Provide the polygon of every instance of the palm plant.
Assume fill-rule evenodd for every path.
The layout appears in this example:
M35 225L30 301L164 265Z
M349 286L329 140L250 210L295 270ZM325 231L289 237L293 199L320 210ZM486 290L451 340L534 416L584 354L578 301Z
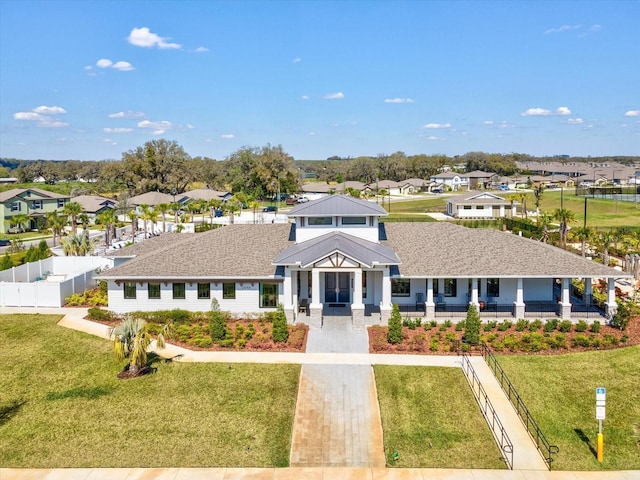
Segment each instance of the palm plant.
M72 234L77 234L78 216L83 212L83 208L79 203L75 202L67 202L62 210L63 214L67 215L71 223Z
M229 214L229 222L230 224L234 224L234 214L240 209L238 205L234 203L227 203L225 208L226 210Z
M211 223L213 223L213 219L215 214L215 211L219 209L222 205L222 201L219 199L212 199L207 202L207 208L209 209L211 218Z
M526 203L528 195L527 193L522 192L518 194L518 200L520 200L522 206L521 209L521 217L527 220L528 216L526 204Z
M90 219L87 213L83 212L78 215L78 219L79 223L83 226L83 233L84 235L88 235L88 227L90 220Z
M542 226L543 230L543 235L542 242L547 243L549 235L548 231L549 229L549 225L551 224L552 216L549 214L545 212L541 212L538 217L539 224Z
M115 356L118 360L129 359L128 368L128 372L133 375L138 374L147 364L147 350L153 340L147 321L129 316L126 316L119 325L110 328L108 332L110 338L113 339ZM157 336L156 346L161 349L165 347L165 339L170 339L173 334L173 323L167 323L161 329Z
M10 222L20 230L20 232L24 232L25 231L24 226L25 223L29 222L29 216L26 214L16 214L10 218Z
M154 208L158 213L162 215L162 220L163 224L162 228L163 234L166 230L166 215L169 211L171 207L170 206L170 205L165 203L161 203L157 205Z
M587 227L580 227L575 230L575 235L577 239L581 242L581 253L582 257L586 257L586 243L588 239L592 236L593 232L591 228Z
M61 238L65 227L67 222L66 217L60 215L55 211L47 212L46 216L47 224L48 228L50 228L53 236L53 246L56 247L56 238Z
M98 240L94 239L89 239L86 235L80 234L71 234L62 241L63 253L67 256L85 256L92 253Z
M144 236L146 239L147 235L147 227L148 215L150 211L150 206L146 204L142 204L138 206L142 212L140 217L143 221L143 226Z
M557 208L553 213L553 218L560 222L560 237L561 245L565 247L566 243L568 230L568 224L575 220L575 213L567 209L561 208Z
M253 222L255 225L256 221L256 215L257 211L260 206L260 204L257 200L253 199L254 200L250 200L249 205L248 203L250 209L251 208L253 212Z
M515 193L511 193L506 196L506 198L510 203L510 216L514 218L514 204L515 202L518 198L518 194Z
M150 222L151 224L151 231L154 232L155 230L155 224L158 222L159 218L159 213L154 209L150 209L146 214L144 218L145 220Z
M170 205L170 209L173 211L174 215L174 223L177 224L179 223L179 215L182 205L180 202L172 202Z
M102 224L105 228L105 242L108 247L110 245L114 235L115 224L117 223L117 212L113 209L109 208L99 213L96 218L97 223Z
M127 213L127 217L130 219L131 223L131 227L132 241L135 242L135 235L137 227L137 221L138 215L136 211L137 210L131 210Z

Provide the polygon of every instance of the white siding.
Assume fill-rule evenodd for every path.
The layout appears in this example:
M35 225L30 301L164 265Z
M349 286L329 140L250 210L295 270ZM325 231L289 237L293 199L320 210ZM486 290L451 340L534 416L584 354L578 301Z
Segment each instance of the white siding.
M342 225L341 218L333 216L333 225L321 226L308 226L308 217L304 217L305 226L301 228L301 218L296 218L296 243L300 243L329 233L342 232L371 242L378 243L379 239L378 226L378 218L374 217L373 226L369 227L369 218L368 216L366 225ZM337 218L337 227L336 224L336 218Z

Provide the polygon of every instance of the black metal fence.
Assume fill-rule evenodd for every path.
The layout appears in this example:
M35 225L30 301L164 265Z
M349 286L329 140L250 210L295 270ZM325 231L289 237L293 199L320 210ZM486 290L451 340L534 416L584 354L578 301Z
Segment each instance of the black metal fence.
M481 347L482 355L514 407L524 424L527 430L535 442L550 470L554 459L553 456L559 453L559 447L555 445L551 445L531 415L520 396L497 361L495 357L488 348L486 344L482 342Z
M465 375L483 414L496 440L509 469L513 470L513 444L509 438L494 408L491 404L484 388L481 384L477 375L471 364L468 354L461 353L462 359L462 369Z

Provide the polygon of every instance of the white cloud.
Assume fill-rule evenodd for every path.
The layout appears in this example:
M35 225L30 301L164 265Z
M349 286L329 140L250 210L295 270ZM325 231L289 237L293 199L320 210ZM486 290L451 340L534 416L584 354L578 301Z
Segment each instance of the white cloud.
M167 42L171 37L162 37L150 31L148 27L143 27L141 28L133 28L127 39L130 44L137 46L147 48L151 48L156 46L161 49L179 49L183 47L180 44Z
M195 50L196 53L204 53L209 52L209 49L207 47L201 46L199 48L198 46Z
M106 127L108 128L103 128L103 132L106 133L129 133L133 131L133 129L131 128L110 128Z
M640 116L640 110L630 110L623 114L627 117L636 117Z
M324 99L341 99L345 98L344 94L341 92L338 92L334 93L330 93L323 96Z
M431 141L435 141L440 140L440 137L434 136L428 136L427 139Z
M408 103L414 103L414 100L411 98L401 98L395 97L397 98L389 98L384 100L384 103L391 103L395 104Z
M130 71L134 70L134 68L131 64L131 63L124 61L119 61L112 65L112 69L113 68L120 71Z
M583 119L581 118L569 118L567 121L568 124L581 124L583 123Z
M158 130L154 130L153 133L155 135L162 135L167 131L164 129L156 129Z
M126 112L122 111L114 113L108 115L108 118L116 119L119 118L126 118L133 119L140 118L144 117L144 113L140 112L136 112L130 110Z
M316 132L311 131L310 133L309 131L309 136L315 136L316 134Z
M601 25L595 24L590 27L590 31L593 32L598 32L602 29Z
M299 63L303 60L299 57L297 57L293 59L293 63Z
M48 115L63 114L67 113L65 109L61 107L55 106L40 106L33 109L33 112L37 112L36 113Z
M34 107L30 112L18 112L14 113L13 118L17 120L30 121L35 122L36 126L48 128L60 128L68 126L68 123L54 119L48 115L55 115L68 113L64 108L56 106L43 106Z
M224 134L220 135L220 138L225 139L234 139L235 137L235 135L233 134Z
M162 130L162 133L168 129L170 129L173 127L172 123L168 121L164 121L154 122L147 120L142 121L137 123L138 128L152 129L158 131Z
M574 30L582 28L581 27L581 25L562 25L562 26L554 28L549 29L544 32L545 34L556 33L560 33Z
M89 71L91 71L93 68L94 67L89 65L84 67L83 66L84 70Z
M488 120L487 120L483 122L483 125L488 126L490 126L494 125L494 121Z
M559 115L563 116L571 114L571 110L567 107L559 107L554 111L549 110L547 109L541 108L535 107L537 108L530 108L524 112L521 113L522 116L550 116Z
M451 128L451 124L449 123L440 124L438 123L429 123L424 125L422 128L425 129L440 129Z
M308 100L311 98L307 95L303 95L301 98L301 100Z
M108 68L112 66L113 64L113 62L111 60L102 58L104 59L99 59L96 63L96 65L100 68Z

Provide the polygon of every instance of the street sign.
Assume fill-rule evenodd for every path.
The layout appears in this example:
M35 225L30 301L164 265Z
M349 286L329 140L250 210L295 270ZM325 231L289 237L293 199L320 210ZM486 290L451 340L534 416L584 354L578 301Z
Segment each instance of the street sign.
M603 387L600 387L596 388L596 401L600 401L605 402L606 398L606 389Z
M596 420L605 420L605 407L603 406L596 406Z

